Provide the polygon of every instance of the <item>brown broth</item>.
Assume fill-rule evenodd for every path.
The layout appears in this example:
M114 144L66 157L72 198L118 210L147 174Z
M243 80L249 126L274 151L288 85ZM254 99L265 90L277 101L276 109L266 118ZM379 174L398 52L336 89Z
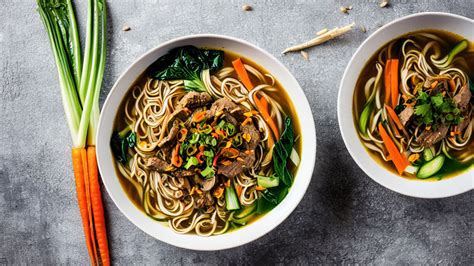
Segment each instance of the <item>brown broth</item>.
M355 88L353 98L353 118L354 126L358 128L358 117L362 111L365 102L364 91L364 87L368 79L369 79L377 74L375 65L379 52L394 40L404 38L414 34L423 32L435 34L448 43L451 49L444 48L441 50L442 54L446 54L459 42L465 38L459 35L443 30L423 30L421 31L411 32L396 38L388 42L375 52L367 62L359 75ZM469 170L472 166L472 162L469 162L462 164L456 161L446 158L446 160L441 171L443 180L457 175L464 171ZM474 61L474 42L470 41L469 46L462 54L464 55L468 64L468 69L463 69L473 81ZM367 151L374 160L388 170L397 175L399 175L392 162L385 162L378 153L369 149L364 146ZM471 143L465 148L474 152L474 143L471 138ZM414 176L403 174L404 178L420 180ZM430 181L437 181L437 178L429 178L423 180ZM423 42L424 45L427 42Z

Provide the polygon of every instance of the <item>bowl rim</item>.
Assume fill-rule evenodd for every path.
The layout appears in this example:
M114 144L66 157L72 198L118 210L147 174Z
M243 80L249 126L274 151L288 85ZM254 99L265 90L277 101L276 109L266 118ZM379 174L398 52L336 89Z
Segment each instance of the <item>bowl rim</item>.
M377 175L375 170L367 166L363 158L359 157L352 145L361 145L366 154L370 157L365 147L362 146L359 136L356 136L358 140L358 144L353 144L349 142L349 135L356 131L353 119L352 109L353 103L350 104L351 116L351 126L343 125L343 111L345 107L342 104L343 93L351 92L351 100L353 97L355 83L349 91L349 89L343 89L349 87L347 77L351 69L362 50L367 44L375 40L381 33L397 24L406 20L427 16L441 17L445 17L473 24L474 21L466 17L460 15L443 12L421 12L398 18L386 24L374 32L361 43L349 61L342 77L339 88L337 104L338 120L339 128L345 145L353 159L362 170L373 180L379 184L391 190L403 195L420 198L441 198L453 196L466 192L473 189L474 183L472 177L470 186L463 186L464 182L468 182L469 175L472 175L473 169L472 167L454 177L438 182L433 182L408 179L398 176L376 163L377 167L382 170L383 174L399 179L396 184L389 183ZM433 186L432 183L444 184L450 189L442 189L438 186ZM414 31L406 28L404 31L393 38L396 38L401 35ZM364 65L373 54L363 55ZM356 82L361 73L359 72L354 83ZM410 189L414 184L418 188ZM435 29L426 26L425 29ZM383 46L378 46L377 50L381 48ZM461 176L464 178L459 182ZM385 44L391 40L386 40ZM417 31L423 29L415 29Z
M187 249L208 251L228 249L246 244L255 240L270 232L280 224L291 214L301 201L309 186L315 168L317 144L314 117L306 95L296 79L288 69L274 56L263 49L247 41L234 37L217 34L191 34L165 41L147 51L139 57L122 72L108 93L107 97L101 109L96 140L98 165L102 180L107 192L116 206L125 217L137 227L154 238L174 246ZM121 191L113 191L104 175L110 172L109 165L104 165L101 159L105 156L111 156L108 141L110 137L105 135L103 127L104 114L109 107L112 97L120 97L115 95L120 83L124 82L128 72L142 64L142 61L162 49L174 44L191 39L199 39L202 38L219 39L232 42L244 47L245 46L266 58L279 69L285 73L287 81L295 85L290 89L283 87L293 104L297 115L301 116L299 109L303 109L311 119L305 120L305 126L300 125L302 138L304 136L305 144L301 153L307 158L302 158L289 193L281 203L254 222L234 231L228 232L218 236L203 237L193 234L178 234L173 232L169 228L162 225L156 225L172 233L172 237L168 236L163 237L152 230L145 227L141 217L136 217L129 213L122 204L119 204L118 193L125 193L120 183ZM245 230L245 237L235 236L244 229L255 227L257 223L261 226L260 230ZM112 164L113 178L119 180ZM270 220L263 227L259 220ZM293 97L299 97L298 106L297 108ZM219 239L219 245L209 242L215 239ZM231 234L233 234L232 241L225 241ZM142 215L150 220L142 211L137 209ZM129 203L133 205L129 198L125 195ZM117 114L117 110L111 110L115 115ZM304 172L300 167L305 166ZM122 100L125 95L120 95ZM278 80L283 83L281 79Z

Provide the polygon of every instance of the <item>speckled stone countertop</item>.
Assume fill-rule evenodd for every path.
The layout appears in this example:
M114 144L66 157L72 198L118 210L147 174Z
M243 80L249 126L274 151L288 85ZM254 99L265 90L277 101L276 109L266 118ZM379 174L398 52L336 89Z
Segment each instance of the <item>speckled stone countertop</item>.
M229 250L216 252L200 252L180 249L154 239L137 228L122 215L104 190L104 196L112 260L116 264L289 264L332 263L387 264L473 264L473 191L447 199L429 200L406 197L388 190L372 181L352 160L342 141L336 117L336 100L339 83L346 65L360 43L379 27L399 17L423 11L445 11L474 18L474 2L470 0L433 1L429 0L396 0L387 8L378 8L378 0L329 1L223 0L178 1L174 0L107 0L109 9L108 57L102 101L121 72L140 55L164 41L183 35L198 33L215 33L239 37L260 46L279 58L293 73L306 93L312 109L318 137L317 161L311 184L303 200L289 218L270 233L250 244ZM70 157L71 142L62 108L56 71L47 37L33 1L21 0L0 0L0 7L0 245L0 265L25 264L85 264L89 261L78 211ZM281 57L280 52L287 46L310 38L322 28L346 25L352 21L367 28L366 34L357 29L341 38L308 51L310 59L306 62L298 53ZM83 33L86 7L83 2L77 8ZM339 7L353 5L349 14L342 14ZM253 5L253 11L242 12L242 4ZM122 31L123 26L130 26L130 31Z

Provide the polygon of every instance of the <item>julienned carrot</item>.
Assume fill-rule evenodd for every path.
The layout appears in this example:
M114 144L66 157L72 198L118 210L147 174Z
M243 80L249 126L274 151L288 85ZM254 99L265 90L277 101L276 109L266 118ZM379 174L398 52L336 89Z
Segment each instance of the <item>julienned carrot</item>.
M398 70L399 60L397 59L391 59L390 62L391 62L390 73L390 87L391 93L392 107L396 107L398 104L399 85L398 80Z
M268 103L265 97L259 97L255 94L254 99L258 109L262 115L264 119L269 126L275 136L276 139L279 139L279 133L278 128L275 122L269 113L268 108ZM238 76L248 91L251 91L254 87L249 77L242 60L239 58L232 62Z
M386 147L393 162L399 174L402 175L402 174L406 168L410 164L407 159L404 155L400 153L397 147L391 138L387 133L385 129L381 123L378 124L379 133L384 143L385 147Z
M386 105L385 106L385 107L389 115L392 120L396 125L398 128L402 130L404 127L401 122L397 114L396 113L390 106Z
M237 60L232 61L232 63L237 74L240 79L244 85L247 89L247 90L251 91L254 87L250 79L243 63L241 59L239 58L235 59Z
M87 165L83 164L87 162L87 154L85 148L72 148L72 160L76 186L76 192L78 200L78 203L83 225L87 248L90 256L92 265L97 265L97 256L96 251L93 246L93 244L95 241L91 233L90 214L88 210L88 207L86 195L86 187L84 177L88 170Z
M390 73L391 63L391 59L388 59L385 66L384 73L385 94L384 102L385 104L389 104L391 93L391 84L390 80L391 76Z
M102 265L110 265L110 262L107 237L105 220L99 181L98 167L96 157L96 150L95 146L89 146L87 149L87 161L89 178L90 184L91 196L92 210L96 232L96 239L98 247L100 254Z

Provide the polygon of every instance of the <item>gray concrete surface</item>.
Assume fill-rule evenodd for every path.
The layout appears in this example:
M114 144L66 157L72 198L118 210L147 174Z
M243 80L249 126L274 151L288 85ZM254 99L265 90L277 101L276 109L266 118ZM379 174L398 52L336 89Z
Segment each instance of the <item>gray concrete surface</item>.
M146 51L162 42L182 35L198 33L215 33L235 36L252 42L277 56L295 75L310 101L318 134L317 163L311 184L302 202L289 218L269 234L248 245L220 252L199 252L180 249L156 240L139 230L122 215L104 191L112 261L116 264L307 264L311 263L408 264L473 264L473 191L447 199L427 200L405 197L381 187L364 174L350 157L339 134L336 113L337 90L344 68L360 43L380 26L402 16L424 11L446 11L474 18L474 2L470 0L451 1L405 0L392 1L390 8L380 9L376 0L328 1L226 0L210 1L140 0L109 0L108 59L102 101L118 76L129 64ZM48 41L33 1L21 0L0 0L0 242L0 265L31 264L87 264L88 260L76 199L70 159L71 142L62 108L56 71ZM353 21L368 28L367 34L357 30L335 41L309 50L310 60L305 62L298 53L282 57L278 54L287 46L312 37L320 28L344 25ZM80 4L77 8L83 31L86 4ZM339 11L340 5L352 5L353 9L347 16ZM241 7L246 2L255 8L250 12L242 12ZM130 32L121 31L124 24L132 27Z

